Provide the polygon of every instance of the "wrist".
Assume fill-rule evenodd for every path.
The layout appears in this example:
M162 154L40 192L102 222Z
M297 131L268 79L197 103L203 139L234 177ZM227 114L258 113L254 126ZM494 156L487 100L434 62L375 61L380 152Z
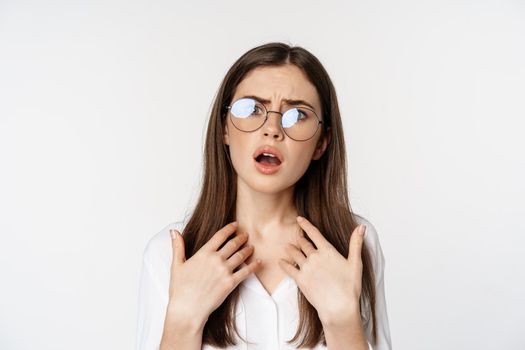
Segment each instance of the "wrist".
M322 317L319 315L323 327L332 327L336 328L340 326L345 326L352 323L361 322L361 317L359 305L354 303L344 310L340 309L336 314L328 315Z
M172 329L180 329L191 334L202 332L207 321L209 317L199 317L195 311L191 312L190 310L186 311L183 308L175 306L174 304L170 302L167 308L168 309L166 318L165 323L165 327L167 326Z
M361 311L359 310L359 306L351 306L345 310L341 310L336 314L331 315L327 315L323 317L319 317L324 327L333 327L344 326L350 324L354 324L357 322L361 322Z
M199 344L199 350L201 342L205 323L198 319L190 317L186 318L171 318L166 318L160 344L160 350L176 349L183 348L194 348L194 345Z
M359 349L368 350L369 348L361 318L359 314L354 313L353 315L345 319L342 318L334 319L323 324L323 329L327 344L327 348L331 350L350 349Z
M177 332L193 335L203 332L206 321L196 317L192 316L185 317L181 315L180 317L167 318L165 323L164 328L167 329L177 330Z

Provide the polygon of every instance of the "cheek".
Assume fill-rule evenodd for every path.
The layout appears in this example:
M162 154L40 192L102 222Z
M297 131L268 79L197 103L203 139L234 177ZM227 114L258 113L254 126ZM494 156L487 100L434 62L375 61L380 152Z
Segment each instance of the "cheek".
M243 148L238 145L230 143L230 155L232 163L234 168L237 173L239 172L240 168L245 167L249 160L250 160L243 152Z
M313 146L309 145L306 145L303 143L300 148L295 149L289 152L288 156L288 160L285 169L283 169L287 174L285 177L289 183L289 185L296 183L306 172L312 160Z
M308 166L309 162L309 156L305 153L300 152L294 155L293 154L293 158L288 159L288 163L290 166L290 170L297 171L301 170L305 170Z
M229 141L230 157L235 170L238 172L240 168L248 166L250 161L252 160L250 152L249 134L239 131L232 126L229 130Z
M293 159L294 167L301 169L304 173L312 161L312 157L314 153L315 149L315 142L306 142L308 143L303 143L298 147L290 152Z

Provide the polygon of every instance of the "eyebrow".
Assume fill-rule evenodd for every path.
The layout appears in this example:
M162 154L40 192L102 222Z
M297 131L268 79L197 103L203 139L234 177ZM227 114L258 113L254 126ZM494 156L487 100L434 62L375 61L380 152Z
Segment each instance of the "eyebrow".
M303 100L291 99L283 99L284 102L289 105L305 105L315 111L315 108L309 103ZM240 98L251 98L256 100L262 103L269 103L272 101L253 95L247 95Z

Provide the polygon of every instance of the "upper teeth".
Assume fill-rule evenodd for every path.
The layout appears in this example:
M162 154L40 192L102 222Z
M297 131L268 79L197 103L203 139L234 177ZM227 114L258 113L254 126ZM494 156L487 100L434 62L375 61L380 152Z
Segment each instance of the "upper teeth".
M276 157L275 155L268 153L263 153L263 155L267 156Z

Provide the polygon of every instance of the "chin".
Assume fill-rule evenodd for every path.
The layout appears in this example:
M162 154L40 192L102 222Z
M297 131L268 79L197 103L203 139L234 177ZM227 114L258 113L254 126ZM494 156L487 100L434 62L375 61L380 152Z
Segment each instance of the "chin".
M233 165L237 176L237 181L240 182L245 186L257 192L271 194L276 194L292 187L296 184L306 171L306 168L302 169L297 169L291 174L285 170L293 169L294 165L288 164L286 168L282 168L276 173L269 175L261 173L254 167L249 167L240 169L240 173L234 163Z
M299 180L300 176L296 179L291 179L288 177L280 178L262 175L261 177L257 178L251 178L248 180L244 179L240 180L243 181L246 187L250 188L250 189L259 193L272 194L278 194L289 189L294 187L298 180ZM286 179L286 181L283 180Z
M255 181L253 180L246 182L247 187L257 192L268 194L276 194L281 192L290 186L285 184L284 184L277 180L268 179L264 179L261 181Z

